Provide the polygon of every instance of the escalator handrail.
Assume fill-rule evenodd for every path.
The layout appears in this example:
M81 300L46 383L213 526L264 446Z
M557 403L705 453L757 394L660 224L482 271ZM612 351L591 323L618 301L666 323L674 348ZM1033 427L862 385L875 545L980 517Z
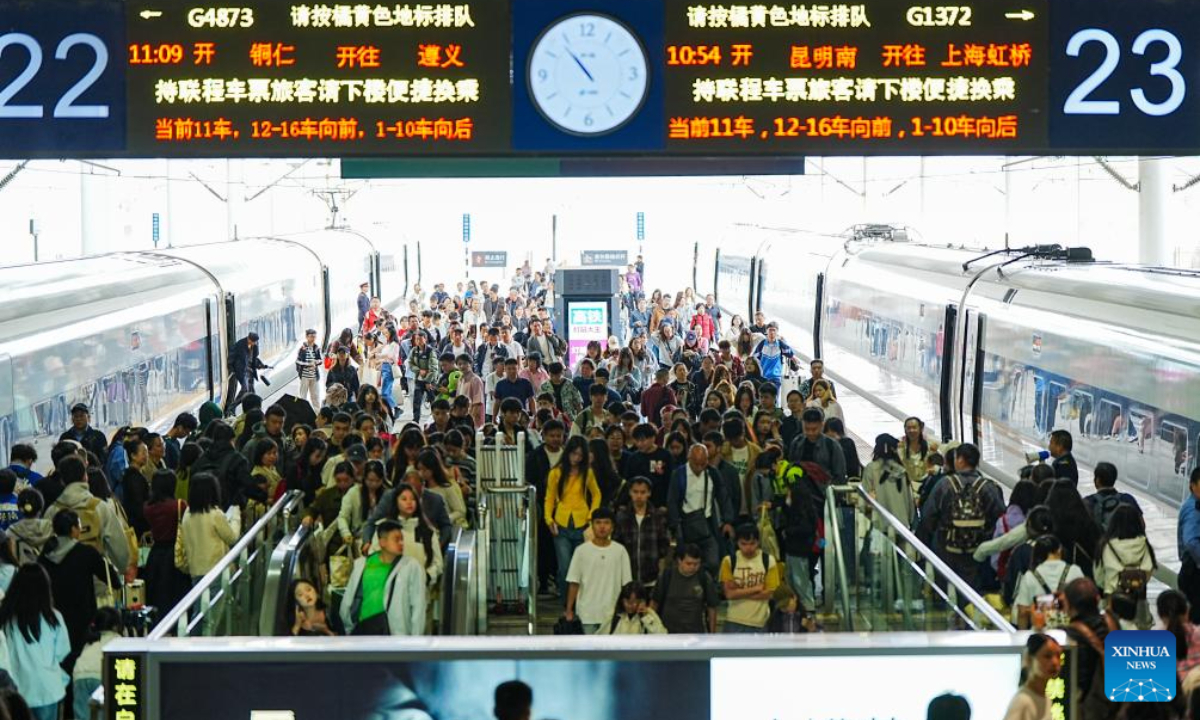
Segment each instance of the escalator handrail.
M292 534L284 537L276 547L268 563L267 574L259 620L259 635L264 637L277 635L281 629L281 619L287 611L288 592L295 578L295 572L301 552L307 543L315 534L313 528L301 524Z
M829 523L830 528L826 535L832 537L833 554L835 558L836 572L835 576L842 601L842 611L847 631L853 631L853 618L850 603L850 598L845 559L841 545L840 520L838 516L838 509L835 499L835 487L831 485L826 487L826 514L830 518Z
M286 508L288 512L299 502L303 495L300 491L291 491L282 497L248 530L241 537L206 575L184 597L180 602L165 615L150 634L147 639L163 639L176 629L181 619L185 618L189 609L200 601L203 595L219 582L224 572L240 559L241 555L252 545L275 518L284 513Z
M1017 633L1016 628L987 602L978 592L964 581L902 522L882 506L861 484L856 487L860 497L870 506L872 511L899 536L916 550L919 555L951 583L961 595L971 604L997 629L1009 633Z

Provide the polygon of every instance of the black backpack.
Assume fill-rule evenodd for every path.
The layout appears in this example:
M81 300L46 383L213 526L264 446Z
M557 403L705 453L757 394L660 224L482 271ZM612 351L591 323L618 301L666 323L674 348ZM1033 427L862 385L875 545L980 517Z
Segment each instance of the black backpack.
M968 486L964 486L960 477L956 473L946 476L945 482L949 482L952 495L949 516L949 525L945 530L943 546L946 550L958 554L971 554L986 538L988 531L983 505L982 492L988 480L981 476L977 478Z
M1121 504L1123 499L1120 493L1105 494L1098 496L1091 506L1093 519L1099 527L1102 533L1107 531L1109 523L1113 514Z

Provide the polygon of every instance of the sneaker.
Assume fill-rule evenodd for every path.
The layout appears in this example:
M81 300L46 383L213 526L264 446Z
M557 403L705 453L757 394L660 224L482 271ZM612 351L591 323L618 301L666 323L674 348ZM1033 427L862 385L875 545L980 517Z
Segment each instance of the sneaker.
M923 599L915 599L910 602L910 610L915 613L924 613L925 609L925 605Z
M904 599L896 599L893 605L895 612L903 612L904 606Z

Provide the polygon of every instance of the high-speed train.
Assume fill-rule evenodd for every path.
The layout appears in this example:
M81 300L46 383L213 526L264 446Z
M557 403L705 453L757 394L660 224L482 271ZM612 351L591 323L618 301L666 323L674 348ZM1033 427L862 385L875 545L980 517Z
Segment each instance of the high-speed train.
M344 327L356 327L358 286L365 281L388 308L397 306L409 290L407 245L380 251L367 237L348 230L327 231L190 246L155 252L121 252L79 259L0 268L0 450L6 463L13 443L33 443L38 450L40 470L50 467L49 447L70 424L69 408L80 401L90 406L92 425L109 436L123 424L163 428L181 411L194 411L207 400L222 402L227 384L229 347L252 331L260 336L260 359L274 369L266 371L273 388L259 387L260 393L278 392L296 378L294 356L307 328L316 328L324 346Z
M853 389L897 416L919 415L934 434L978 444L990 473L1014 480L1029 450L1046 448L1049 431L1062 428L1073 433L1075 457L1083 466L1106 460L1118 465L1121 481L1174 508L1184 499L1200 440L1200 272L1093 262L1090 250L1041 247L989 252L912 243L903 228L861 225L839 236L738 225L718 242L694 245L694 284L701 293L713 292L727 317L761 311L781 324L781 331L798 353L824 359L829 372L842 379L853 378Z

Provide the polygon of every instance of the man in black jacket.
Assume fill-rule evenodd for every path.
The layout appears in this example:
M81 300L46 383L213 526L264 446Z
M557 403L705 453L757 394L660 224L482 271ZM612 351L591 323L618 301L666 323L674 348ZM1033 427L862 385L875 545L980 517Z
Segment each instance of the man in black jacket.
M246 394L254 393L254 381L258 379L258 370L268 367L259 360L259 351L258 347L259 335L251 331L246 337L236 342L229 354L228 361L231 377L226 397L227 403L225 410L227 414L231 413Z
M78 403L71 407L71 427L59 437L58 441L71 440L77 442L86 450L96 454L102 465L107 461L107 440L102 432L90 426L90 412L88 406L83 403Z
M267 503L267 494L252 481L249 463L234 447L234 429L223 422L217 422L211 431L212 443L193 466L191 471L193 476L205 472L213 474L217 479L221 490L222 508L226 510L233 505L241 506L248 498Z
M545 549L538 552L538 574L539 594L548 594L551 580L557 577L557 559L553 549L553 537L547 524L542 521L541 508L545 500L549 471L558 465L562 455L565 436L565 427L560 420L550 420L542 428L543 444L526 454L526 480L535 487L537 492L538 547ZM559 592L565 592L565 588L558 588Z

